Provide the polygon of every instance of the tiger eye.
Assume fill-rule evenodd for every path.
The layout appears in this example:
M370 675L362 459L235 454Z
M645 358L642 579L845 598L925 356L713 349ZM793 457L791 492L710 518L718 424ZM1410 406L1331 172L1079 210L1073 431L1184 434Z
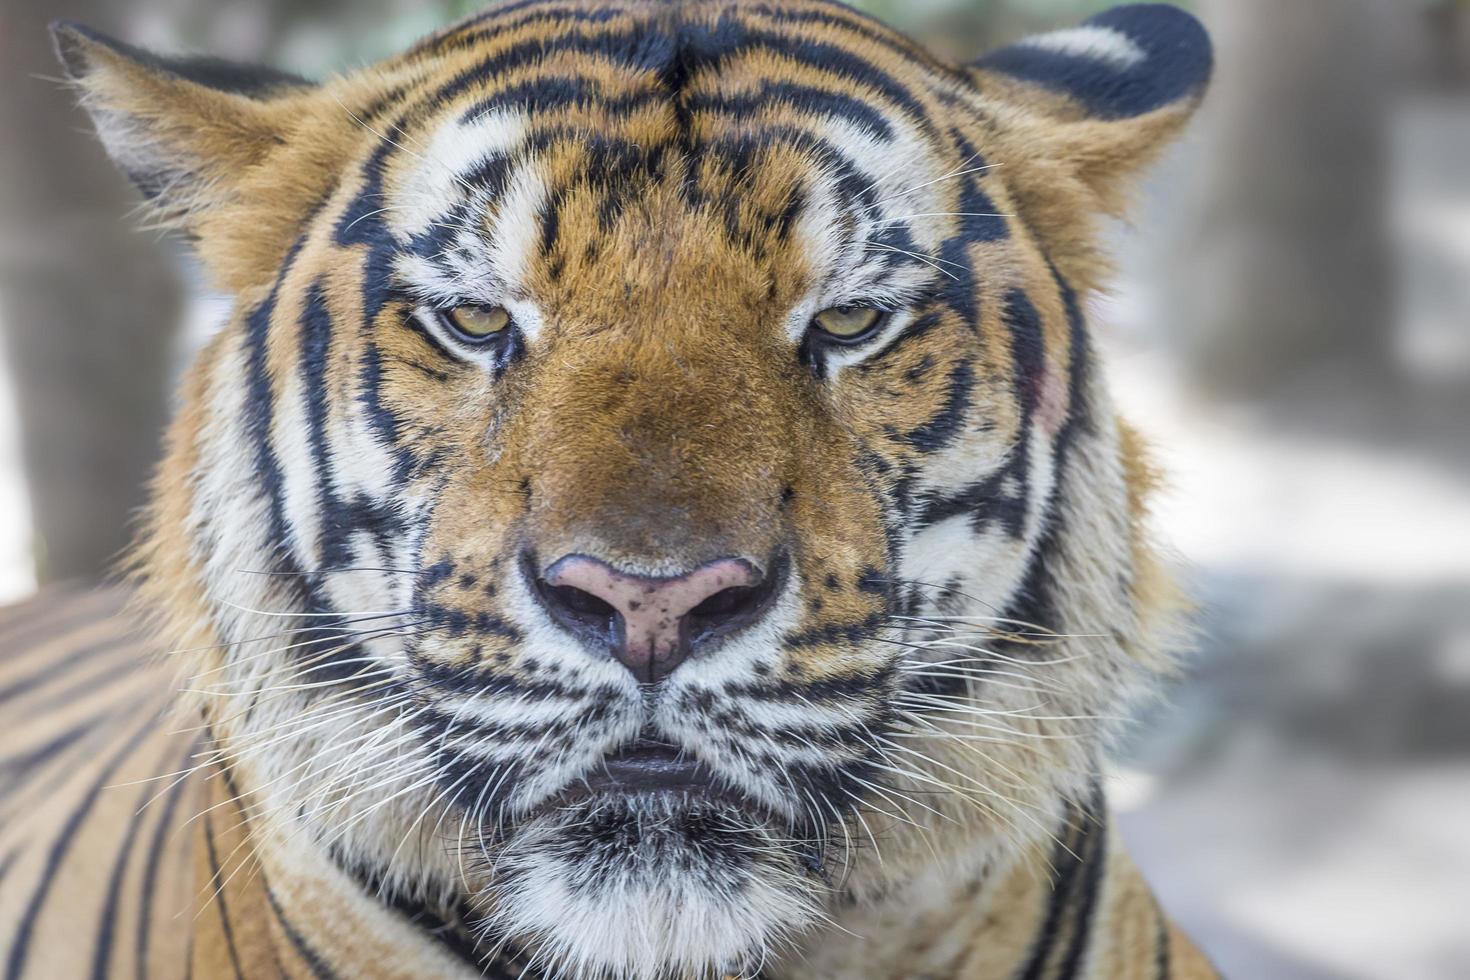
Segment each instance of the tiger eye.
M492 338L503 331L510 324L510 316L506 309L498 306L492 307L473 305L466 305L447 310L445 316L450 325L465 338L472 341L482 341Z
M824 333L837 340L848 341L854 340L870 332L884 316L883 311L864 307L834 307L819 312L814 319L815 325Z

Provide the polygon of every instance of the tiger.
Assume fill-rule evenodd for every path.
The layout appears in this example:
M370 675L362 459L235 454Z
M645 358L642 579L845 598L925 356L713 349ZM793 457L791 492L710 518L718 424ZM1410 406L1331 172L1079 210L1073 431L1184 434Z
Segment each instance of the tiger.
M1144 443L1113 407L1087 311L1110 277L1102 223L1126 212L1136 175L1184 130L1212 75L1211 41L1194 16L1167 4L1126 5L958 64L836 0L505 0L383 61L321 82L210 58L157 55L67 21L52 27L58 55L106 150L141 190L153 222L183 234L233 309L186 374L128 576L109 589L61 588L1 613L0 926L6 977L915 980L1215 977L1211 962L1166 915L1123 846L1105 800L1105 754L1131 709L1175 671L1188 610L1148 519L1157 478Z

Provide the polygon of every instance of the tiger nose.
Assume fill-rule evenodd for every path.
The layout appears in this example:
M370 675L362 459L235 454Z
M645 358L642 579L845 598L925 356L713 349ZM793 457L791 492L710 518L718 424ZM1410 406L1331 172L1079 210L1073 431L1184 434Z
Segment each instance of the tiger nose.
M675 576L655 577L624 573L597 558L578 554L557 559L535 583L535 593L553 620L583 639L607 648L641 683L652 684L669 675L698 648L757 621L769 607L775 577L763 575L750 561L724 557Z

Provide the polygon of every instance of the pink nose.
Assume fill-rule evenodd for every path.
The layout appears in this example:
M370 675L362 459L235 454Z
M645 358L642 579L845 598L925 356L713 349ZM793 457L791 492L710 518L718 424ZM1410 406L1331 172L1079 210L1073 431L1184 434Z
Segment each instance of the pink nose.
M765 611L772 589L762 588L767 578L746 560L727 558L713 561L678 576L654 577L626 574L597 559L584 555L571 555L554 562L537 585L537 594L553 619L576 634L602 644L642 682L653 683L672 673L700 644L753 622Z

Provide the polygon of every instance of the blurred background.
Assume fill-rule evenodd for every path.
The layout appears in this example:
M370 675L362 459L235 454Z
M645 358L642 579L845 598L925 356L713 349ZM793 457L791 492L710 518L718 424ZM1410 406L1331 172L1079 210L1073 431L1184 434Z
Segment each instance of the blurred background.
M1134 221L1111 230L1122 267L1114 291L1094 302L1093 317L1123 409L1153 439L1172 479L1156 517L1198 599L1198 645L1177 684L1120 746L1110 786L1127 840L1167 906L1231 976L1242 978L1470 978L1470 405L1470 4L1461 0L1194 0L1219 47L1215 85L1187 140L1147 178ZM51 17L70 16L139 44L260 60L316 77L373 60L481 4L451 0L0 0L0 585L0 603L21 598L50 581L101 577L123 545L157 449L177 372L226 311L177 243L141 231L125 217L137 198L106 161L56 77L44 26ZM959 59L1110 6L1093 0L873 0L861 4Z

